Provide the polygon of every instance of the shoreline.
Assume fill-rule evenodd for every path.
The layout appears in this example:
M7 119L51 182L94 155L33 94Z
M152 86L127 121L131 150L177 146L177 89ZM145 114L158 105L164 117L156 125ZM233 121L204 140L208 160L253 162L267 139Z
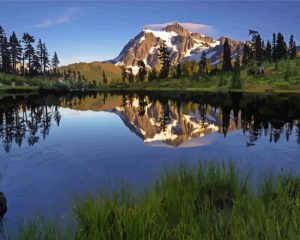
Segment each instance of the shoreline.
M137 87L128 87L130 88L122 87L100 87L96 89L88 89L83 91L79 89L68 89L64 90L52 89L40 89L36 87L15 87L13 88L0 88L0 97L3 97L13 95L31 94L52 93L60 93L89 92L187 92L187 93L191 92L206 93L206 92L213 93L220 93L224 94L229 93L250 93L257 94L255 93L276 94L284 93L289 94L300 94L300 89L296 89L292 90L288 89L254 89L250 88L242 89L222 89L200 88L179 88L173 87L175 88L169 87L165 88L163 87L159 88Z

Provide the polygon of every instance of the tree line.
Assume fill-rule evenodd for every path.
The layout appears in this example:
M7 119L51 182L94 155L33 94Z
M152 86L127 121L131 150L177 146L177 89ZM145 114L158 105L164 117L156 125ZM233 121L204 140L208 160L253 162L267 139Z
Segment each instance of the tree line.
M260 35L257 31L249 30L249 35L252 36L252 39L244 44L243 55L243 64L248 64L252 60L259 62L265 61L266 60L270 62L277 62L277 61L290 59L291 60L295 59L297 55L297 50L296 43L295 39L293 35L291 35L288 43L286 42L282 33L273 33L272 42L269 39L266 44L262 39Z
M59 65L60 61L59 60L56 51L51 59L49 57L49 53L45 43L40 39L36 42L35 37L27 33L23 33L22 38L19 40L14 30L8 38L2 26L0 26L0 72L10 74L19 75L27 77L39 75L44 75L50 72L50 68L56 69Z

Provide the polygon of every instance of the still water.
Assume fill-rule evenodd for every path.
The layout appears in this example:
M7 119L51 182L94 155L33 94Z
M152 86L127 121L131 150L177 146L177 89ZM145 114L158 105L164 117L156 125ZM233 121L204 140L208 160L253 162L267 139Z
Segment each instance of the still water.
M12 222L18 219L27 219L39 215L46 216L62 222L71 217L74 198L83 196L88 192L95 195L101 188L112 188L122 180L130 184L136 189L141 189L150 184L155 177L166 168L182 163L190 165L198 161L231 162L245 174L251 173L254 182L268 173L277 174L300 174L300 95L248 94L170 93L105 93L54 95L36 95L7 97L0 99L0 191L4 192L8 200L7 222Z

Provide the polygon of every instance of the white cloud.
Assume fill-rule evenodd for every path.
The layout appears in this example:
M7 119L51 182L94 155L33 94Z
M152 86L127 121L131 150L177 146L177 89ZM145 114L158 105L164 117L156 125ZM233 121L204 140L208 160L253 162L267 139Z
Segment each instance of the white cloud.
M69 8L65 10L65 12L60 15L46 19L43 20L39 23L35 25L36 27L41 28L47 28L62 24L70 22L72 20L72 16L78 11L78 9L73 7L74 8Z
M64 23L66 23L70 21L70 16L60 16L54 19L48 19L43 21L36 25L37 27L42 28L46 28L58 25Z
M191 32L195 33L199 33L203 34L210 33L215 31L213 27L213 26L208 25L204 24L188 23L189 22L185 23L178 22L181 26L187 29ZM159 24L150 24L143 27L148 28L154 30L159 30L165 27L174 23L176 22L174 21L175 22L171 22Z

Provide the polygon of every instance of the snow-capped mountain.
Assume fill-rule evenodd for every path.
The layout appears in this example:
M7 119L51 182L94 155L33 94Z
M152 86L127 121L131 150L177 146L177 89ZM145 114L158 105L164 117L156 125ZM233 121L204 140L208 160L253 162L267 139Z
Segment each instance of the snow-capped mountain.
M158 31L145 28L135 38L130 40L120 53L118 57L112 60L112 63L121 66L132 67L134 73L138 70L137 63L140 60L144 61L147 67L159 69L160 67L160 63L158 57L158 49L164 40L171 53L171 63L175 64L186 58L189 60L199 61L204 50L207 52L207 56L213 64L217 64L222 54L225 37L215 40L211 37L205 36L198 33L193 33L184 28L179 23L175 23L165 27ZM237 45L243 44L241 42L230 39L228 39L231 46L232 54L236 54Z

